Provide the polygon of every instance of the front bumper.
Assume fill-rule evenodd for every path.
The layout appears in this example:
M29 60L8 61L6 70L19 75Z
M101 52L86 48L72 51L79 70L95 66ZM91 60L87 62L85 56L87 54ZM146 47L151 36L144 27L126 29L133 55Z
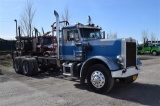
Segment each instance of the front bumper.
M111 71L112 78L125 78L139 73L142 68L142 66L140 65L136 67L132 67L125 69L123 69L115 71Z

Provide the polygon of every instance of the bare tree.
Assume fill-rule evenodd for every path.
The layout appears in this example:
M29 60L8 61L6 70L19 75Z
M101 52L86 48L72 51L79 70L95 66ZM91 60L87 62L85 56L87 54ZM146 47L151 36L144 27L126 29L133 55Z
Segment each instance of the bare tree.
M69 14L69 10L67 5L65 9L64 8L64 13L63 13L61 18L62 18L63 21L68 21L69 23L69 18L70 18Z
M142 30L142 42L145 38L145 42L148 38L148 30Z
M117 32L113 33L112 34L111 30L109 34L107 34L107 38L110 39L118 38L117 37Z
M151 35L151 41L153 42L154 41L155 43L156 39L155 33L152 32Z
M35 14L35 10L33 8L33 3L28 1L27 1L24 9L20 16L20 22L22 34L26 36L31 36L31 32L33 28L32 23L33 25L33 19Z
M116 31L113 35L113 38L117 38L117 34L118 35Z

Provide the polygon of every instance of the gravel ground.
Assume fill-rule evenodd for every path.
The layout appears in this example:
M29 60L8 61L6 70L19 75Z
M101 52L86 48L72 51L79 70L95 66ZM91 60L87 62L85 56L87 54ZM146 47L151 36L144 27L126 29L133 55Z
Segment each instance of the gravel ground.
M10 57L0 57L0 106L36 106L34 105L41 106L130 106L145 105L160 106L160 56L148 56L150 55L144 56L142 55L138 57L142 60L143 65L143 69L140 73L138 79L134 83L130 84L121 84L120 82L116 82L113 88L110 93L106 94L98 94L91 91L87 84L80 84L78 80L71 80L73 79L62 77L61 73L55 72L45 73L41 73L37 76L33 77L28 77L15 73L12 67L12 62Z

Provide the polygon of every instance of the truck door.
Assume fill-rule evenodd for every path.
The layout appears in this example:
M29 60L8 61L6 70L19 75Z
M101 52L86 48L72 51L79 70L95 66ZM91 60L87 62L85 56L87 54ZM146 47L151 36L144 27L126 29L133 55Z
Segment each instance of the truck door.
M148 54L147 53L149 54L151 51L151 47L147 44L145 44L144 47L144 53Z
M83 55L81 54L83 54L81 41L80 42L80 37L77 29L73 29L67 30L69 29L64 29L63 32L63 36L62 51L62 59L67 60L71 60L76 61L81 60L83 59Z

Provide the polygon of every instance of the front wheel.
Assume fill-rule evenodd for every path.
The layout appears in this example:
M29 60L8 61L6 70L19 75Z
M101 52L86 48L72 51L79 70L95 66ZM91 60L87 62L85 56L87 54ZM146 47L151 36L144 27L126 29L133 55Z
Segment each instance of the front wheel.
M112 88L114 84L114 80L111 76L110 70L108 68L101 64L96 64L92 66L89 70L87 76L87 81L91 88L96 92L100 93L105 92L109 92Z
M154 56L158 55L157 54L157 51L153 51L152 54Z

